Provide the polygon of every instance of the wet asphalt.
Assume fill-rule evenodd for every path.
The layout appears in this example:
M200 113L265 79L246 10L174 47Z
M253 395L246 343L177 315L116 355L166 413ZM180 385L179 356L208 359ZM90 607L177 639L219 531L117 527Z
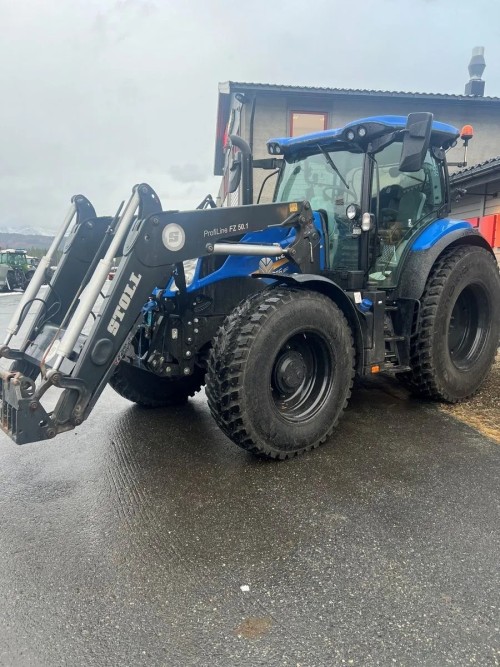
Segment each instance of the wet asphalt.
M327 667L339 665L500 665L500 446L436 409L409 397L396 383L381 381L356 389L346 415L328 445L288 463L262 462L233 445L213 424L202 393L182 409L143 411L107 389L86 424L51 441L19 447L0 434L0 665L73 665L260 666ZM6 317L18 296L0 298L0 326L3 331Z

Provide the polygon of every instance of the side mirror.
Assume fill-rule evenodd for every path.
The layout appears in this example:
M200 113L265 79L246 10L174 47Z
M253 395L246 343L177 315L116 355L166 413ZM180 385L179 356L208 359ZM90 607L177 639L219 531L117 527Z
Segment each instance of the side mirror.
M433 119L433 114L426 112L416 112L408 115L403 143L399 167L400 172L416 172L421 169L430 143L431 132Z
M228 180L228 193L233 193L237 190L240 183L241 177L241 153L237 153L231 163L229 167Z

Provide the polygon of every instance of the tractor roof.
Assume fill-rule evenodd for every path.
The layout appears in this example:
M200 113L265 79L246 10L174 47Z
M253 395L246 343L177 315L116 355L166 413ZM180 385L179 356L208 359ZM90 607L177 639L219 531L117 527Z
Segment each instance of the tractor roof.
M364 144L372 138L380 136L387 133L406 129L407 116L382 115L365 118L353 121L340 128L326 130L297 137L271 138L267 143L268 149L271 154L292 154L317 145L334 147L339 149L352 147L352 143L348 142L346 136L350 129L357 131L361 126L366 130ZM437 121L433 121L432 125L431 144L439 147L448 148L460 135L458 129L448 124Z

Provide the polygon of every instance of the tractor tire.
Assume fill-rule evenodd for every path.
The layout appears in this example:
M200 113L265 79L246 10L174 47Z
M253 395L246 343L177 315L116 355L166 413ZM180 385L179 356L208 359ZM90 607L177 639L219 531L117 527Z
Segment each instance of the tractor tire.
M15 284L14 281L14 276L13 272L9 271L8 270L5 280L5 284L3 290L5 292L10 292L14 291L13 285Z
M174 406L184 404L191 397L200 390L204 383L204 370L196 366L193 375L176 378L169 378L161 377L130 364L122 361L118 365L109 381L110 386L121 396L145 408L154 408Z
M327 440L347 405L354 377L354 351L351 330L341 310L327 297L316 292L278 286L270 288L249 297L229 315L217 333L209 356L206 393L211 413L221 430L240 447L265 458L285 460L315 448Z
M499 342L500 332L500 276L495 258L487 249L474 246L461 246L449 250L438 259L429 276L421 302L418 328L412 342L410 356L411 372L401 378L404 384L415 393L436 400L454 403L472 396L479 388L492 366Z
M35 272L31 270L24 274L24 279L25 279L23 287L23 290L24 292L31 281L33 277Z

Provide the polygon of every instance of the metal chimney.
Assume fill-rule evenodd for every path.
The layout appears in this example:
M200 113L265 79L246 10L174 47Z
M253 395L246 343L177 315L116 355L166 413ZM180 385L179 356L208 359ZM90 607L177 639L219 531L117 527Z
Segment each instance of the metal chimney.
M485 83L481 78L486 66L484 55L484 47L475 47L472 51L472 56L468 68L470 79L465 88L465 95L480 97L484 96Z

